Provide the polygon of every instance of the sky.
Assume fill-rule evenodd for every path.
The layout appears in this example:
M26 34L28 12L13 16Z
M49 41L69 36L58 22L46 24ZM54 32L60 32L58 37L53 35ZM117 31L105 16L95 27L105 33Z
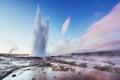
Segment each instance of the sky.
M43 22L48 18L49 18L50 24L49 29L50 27L49 34L49 39L47 45L47 53L52 54L58 54L74 52L84 50L88 50L95 49L100 50L113 49L120 48L120 38L118 37L120 33L120 25L119 20L120 22L120 17L118 16L120 13L120 0L0 0L0 52L8 52L12 49L17 47L21 53L31 53L32 49L33 49L34 37L34 33L35 27L34 23L37 9L37 5L39 4Z

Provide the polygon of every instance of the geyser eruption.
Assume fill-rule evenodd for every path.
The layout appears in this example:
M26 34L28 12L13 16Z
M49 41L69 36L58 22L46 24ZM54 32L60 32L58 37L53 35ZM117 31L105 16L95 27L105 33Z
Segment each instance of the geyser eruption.
M42 24L41 15L39 7L39 4L37 7L37 12L35 20L35 26L36 28L34 33L35 37L34 46L32 54L32 56L43 56L41 57L45 56L46 50L46 46L48 38L49 24L49 20L46 20L45 24L44 25Z

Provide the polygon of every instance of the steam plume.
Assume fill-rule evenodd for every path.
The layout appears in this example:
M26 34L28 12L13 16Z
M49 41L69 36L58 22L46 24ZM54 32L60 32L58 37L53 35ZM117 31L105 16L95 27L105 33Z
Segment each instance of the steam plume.
M18 49L18 47L16 46L12 48L11 48L9 52L9 54L13 54L17 53Z
M42 24L41 21L42 23L41 19L41 15L39 7L39 6L38 4L37 11L37 12L35 20L35 26L36 28L34 33L35 39L33 51L32 55L35 56L45 56L46 46L48 39L49 23L49 20L46 20L45 25Z

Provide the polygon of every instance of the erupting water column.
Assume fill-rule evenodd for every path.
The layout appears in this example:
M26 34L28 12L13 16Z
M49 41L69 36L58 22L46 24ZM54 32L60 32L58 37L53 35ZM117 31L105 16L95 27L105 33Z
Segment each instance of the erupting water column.
M37 12L35 20L35 26L36 28L34 33L35 37L34 45L33 49L32 56L41 56L41 57L45 56L46 50L46 46L48 38L49 24L49 20L46 20L45 24L44 25L42 24L41 15L39 7L39 4L37 7Z

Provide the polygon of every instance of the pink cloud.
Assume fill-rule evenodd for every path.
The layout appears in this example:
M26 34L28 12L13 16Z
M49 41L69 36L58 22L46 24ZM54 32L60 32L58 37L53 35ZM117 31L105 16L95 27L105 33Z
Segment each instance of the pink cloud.
M98 36L100 36L104 34L108 34L117 30L120 29L120 21L119 23L120 19L120 15L119 17L120 13L120 3L118 3L109 14L104 17L100 20L96 22L92 25L89 27L87 32L83 37L83 39L86 39L84 40L88 39Z
M70 22L70 17L68 17L65 21L62 27L62 34L64 35L67 30L68 27Z
M53 49L57 53L70 53L75 51L86 50L106 50L111 49L109 50L116 49L120 48L120 36L119 38L120 34L120 3L118 3L111 11L111 12L106 15L106 16L92 24L87 30L87 32L81 37L77 39L73 39L68 41L64 40L60 41L59 45ZM62 30L63 35L66 31L68 27L70 20L70 18L68 18L63 25Z
M112 42L113 43L114 42L115 44L114 40L113 39L115 38L120 40L118 37L118 34L120 34L120 32L117 33L117 36L111 36L111 34L116 32L119 31L120 31L120 15L119 17L120 13L120 3L118 3L112 10L111 12L100 20L91 25L88 29L86 34L82 37L82 40L83 42L81 47L86 47L91 49L94 48L98 47L97 46L98 44L99 48L103 46L101 45L105 45L107 46L111 45ZM112 44L112 45L116 45L114 44ZM108 37L109 35L109 39ZM107 44L108 42L109 44ZM94 47L93 46L94 44ZM96 44L96 47L95 46Z
M120 47L120 41L115 41L111 42L107 42L103 44L96 44L89 46L88 47L89 50L89 47L96 48L94 49L99 48L97 49L102 48L109 48L110 47L114 49L115 47L119 45Z
M95 48L95 50L119 50L120 48L120 41L112 41L114 42L109 42L102 44L96 44L91 46L92 48ZM90 46L89 46L89 47L90 47Z

